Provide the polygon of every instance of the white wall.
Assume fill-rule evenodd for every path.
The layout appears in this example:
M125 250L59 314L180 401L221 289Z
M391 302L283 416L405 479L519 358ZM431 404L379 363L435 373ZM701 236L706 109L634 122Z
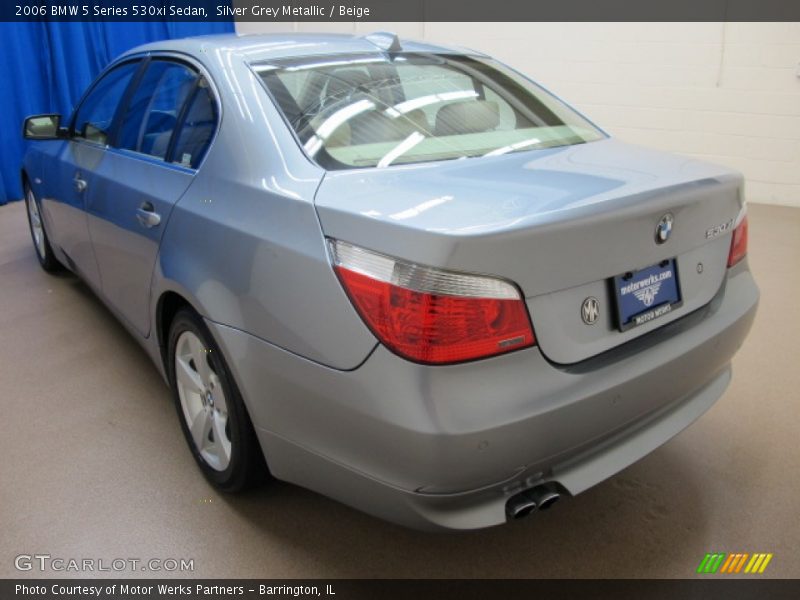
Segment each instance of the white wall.
M743 170L747 179L747 194L750 201L800 206L800 23L423 23L238 23L239 32L306 31L368 32L383 29L395 31L402 37L466 46L486 52L521 70L568 101L615 136L631 142L700 157Z

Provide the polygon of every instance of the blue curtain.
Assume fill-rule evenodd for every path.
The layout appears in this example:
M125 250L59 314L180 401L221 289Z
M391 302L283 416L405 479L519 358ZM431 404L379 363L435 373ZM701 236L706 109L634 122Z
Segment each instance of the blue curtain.
M234 31L233 21L220 22L38 22L0 23L0 81L4 90L0 94L0 204L21 198L20 169L25 143L21 136L23 119L27 116L40 113L60 113L67 119L84 91L102 69L117 56L128 49L146 42L214 33L225 33Z

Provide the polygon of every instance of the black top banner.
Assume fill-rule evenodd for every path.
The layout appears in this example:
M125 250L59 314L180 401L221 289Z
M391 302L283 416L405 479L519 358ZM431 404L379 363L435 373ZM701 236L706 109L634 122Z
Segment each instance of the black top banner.
M346 2L299 0L5 0L0 8L0 21L84 21L91 20L114 21L263 21L278 22L371 21L390 22L413 21L444 22L499 22L504 21L553 22L557 21L576 22L609 21L632 22L674 21L697 22L800 21L800 0L350 0Z

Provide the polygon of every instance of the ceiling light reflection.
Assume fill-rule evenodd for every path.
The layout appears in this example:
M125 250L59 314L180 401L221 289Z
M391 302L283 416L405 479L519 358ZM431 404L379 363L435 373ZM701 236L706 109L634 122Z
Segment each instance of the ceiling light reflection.
M498 148L485 154L486 157L493 156L497 156L518 150L523 148L541 143L541 140L537 138L532 138Z
M454 199L453 195L446 195L428 200L408 209L389 215L389 218L396 220L402 220L412 218L424 212Z
M474 98L478 96L477 92L473 90L464 90L462 91L447 92L423 96L405 101L387 109L385 112L388 116L395 118L410 111L433 104L455 100Z

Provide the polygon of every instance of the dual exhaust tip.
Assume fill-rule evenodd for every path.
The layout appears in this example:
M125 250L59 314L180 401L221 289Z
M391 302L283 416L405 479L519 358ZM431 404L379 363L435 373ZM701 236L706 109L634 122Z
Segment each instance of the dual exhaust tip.
M506 505L506 513L509 520L517 520L525 517L538 510L547 510L560 499L561 495L552 485L544 484L524 491L510 498Z

